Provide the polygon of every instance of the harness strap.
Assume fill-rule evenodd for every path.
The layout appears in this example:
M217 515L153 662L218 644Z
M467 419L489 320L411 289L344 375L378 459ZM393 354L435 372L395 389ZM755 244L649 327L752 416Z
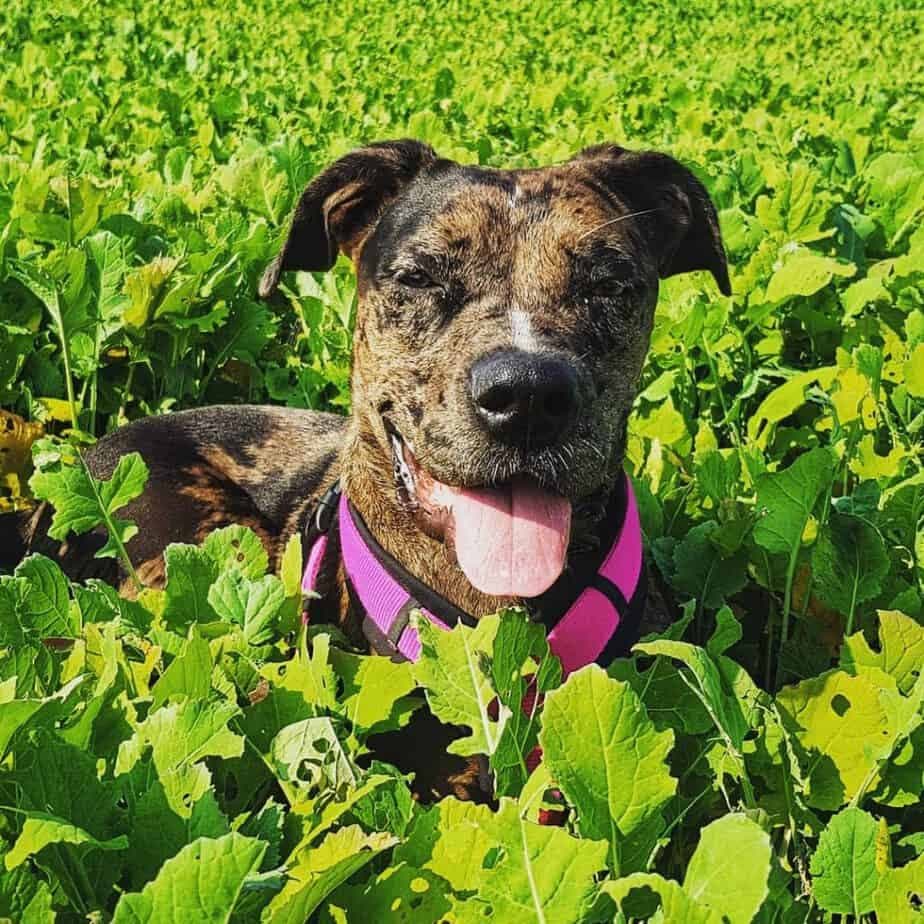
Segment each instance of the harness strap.
M410 614L419 609L434 625L447 630L460 621L472 626L477 622L409 573L375 541L359 514L336 484L322 499L305 532L309 550L302 586L306 595L314 592L327 549L327 533L336 510L344 569L366 615L365 633L379 654L398 654L413 661L420 657L421 645L417 632L410 624ZM644 606L646 587L642 556L641 530L636 500L628 477L624 475L626 505L617 536L593 578L558 620L551 622L548 639L551 651L560 658L565 675L593 661L607 663L631 646Z

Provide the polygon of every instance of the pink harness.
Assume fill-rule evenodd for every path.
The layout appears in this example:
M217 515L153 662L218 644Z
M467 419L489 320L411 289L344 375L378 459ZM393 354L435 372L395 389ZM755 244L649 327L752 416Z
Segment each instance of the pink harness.
M414 662L420 655L421 645L417 631L410 624L410 613L419 610L435 625L448 630L456 620L474 624L474 619L422 586L383 550L370 534L358 513L336 486L324 497L312 519L308 558L302 581L303 592L314 592L328 546L328 529L336 506L343 563L352 588L361 604L384 653L397 653ZM636 500L629 479L623 474L624 501L619 512L621 522L609 524L614 538L595 574L558 619L546 620L550 650L560 658L565 675L593 661L606 663L624 652L634 643L646 591L642 556L642 537ZM416 598L425 597L432 601L428 608ZM436 608L444 618L433 613Z

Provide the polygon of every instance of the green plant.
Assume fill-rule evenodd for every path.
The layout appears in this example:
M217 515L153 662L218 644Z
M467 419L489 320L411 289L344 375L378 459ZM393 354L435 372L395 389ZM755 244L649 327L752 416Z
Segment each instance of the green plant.
M0 16L0 372L0 511L50 499L57 508L56 534L101 526L122 562L134 534L118 510L143 484L143 466L127 459L111 483L95 482L80 465L77 448L130 419L203 403L257 401L346 410L355 285L344 261L325 277L294 276L275 305L256 301L256 285L303 185L331 159L363 141L410 134L463 161L521 167L558 160L601 140L666 149L692 166L718 203L735 296L719 299L707 278L679 277L664 284L627 452L652 563L684 606L684 620L609 669L580 672L563 683L539 633L514 612L430 642L414 669L358 655L321 627L299 633L298 548L290 547L278 576L246 530L220 531L202 547L169 550L167 588L124 599L105 583L70 584L51 561L35 556L0 581L0 843L0 918L166 920L164 894L211 920L359 920L512 920L647 920L660 899L664 921L913 921L922 875L921 623L924 618L924 125L918 113L921 42L913 12L901 2L552 4L351 4L349 17L289 0L231 4L11 2ZM502 801L495 811L445 801L428 809L410 802L406 781L365 752L371 731L403 723L424 690L436 715L472 729L457 747L489 753ZM523 715L523 664L542 669L543 709ZM554 787L570 807L564 829L533 825ZM464 648L479 652L461 692L443 666L467 662ZM547 758L530 774L524 757L538 741ZM191 875L203 860L214 873L207 890Z

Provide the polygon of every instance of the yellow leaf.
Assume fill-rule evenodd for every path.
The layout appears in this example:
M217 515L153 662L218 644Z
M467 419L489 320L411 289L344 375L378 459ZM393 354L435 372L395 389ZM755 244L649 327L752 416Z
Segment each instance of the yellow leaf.
M905 384L909 394L919 398L924 397L924 342L917 344L908 360L904 363L904 376Z

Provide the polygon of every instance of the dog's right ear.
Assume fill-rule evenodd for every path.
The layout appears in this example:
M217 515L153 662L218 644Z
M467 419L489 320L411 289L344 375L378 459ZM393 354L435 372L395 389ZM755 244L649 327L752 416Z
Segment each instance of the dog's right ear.
M281 251L265 271L259 285L259 296L266 299L276 291L281 273L288 270L325 271L333 267L339 250L353 259L387 204L427 166L438 158L431 146L412 140L399 140L375 143L352 152L337 160L307 186L296 207L288 235Z

